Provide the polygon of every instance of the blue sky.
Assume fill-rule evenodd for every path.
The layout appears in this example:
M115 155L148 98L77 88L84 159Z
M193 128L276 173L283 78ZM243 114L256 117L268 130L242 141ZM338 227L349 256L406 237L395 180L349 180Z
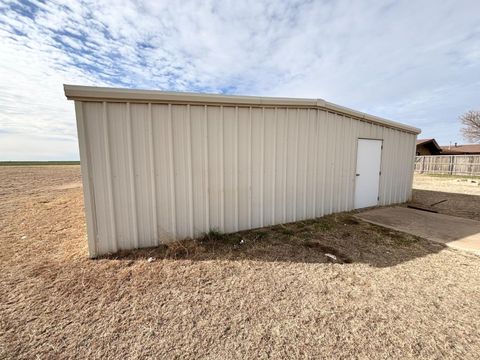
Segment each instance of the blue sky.
M464 142L459 132L458 116L470 109L480 109L480 0L358 1L174 1L11 1L0 2L0 160L78 159L78 153L73 103L64 99L62 83L73 84L252 95L320 98L376 115L422 128L421 137L435 137L441 143Z

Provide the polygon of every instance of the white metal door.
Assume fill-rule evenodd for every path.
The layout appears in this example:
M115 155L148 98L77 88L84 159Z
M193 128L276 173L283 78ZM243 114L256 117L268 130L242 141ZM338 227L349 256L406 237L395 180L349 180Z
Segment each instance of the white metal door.
M355 200L354 204L355 208L363 208L378 205L381 160L382 144L382 140L362 139L358 139L356 175L355 190Z

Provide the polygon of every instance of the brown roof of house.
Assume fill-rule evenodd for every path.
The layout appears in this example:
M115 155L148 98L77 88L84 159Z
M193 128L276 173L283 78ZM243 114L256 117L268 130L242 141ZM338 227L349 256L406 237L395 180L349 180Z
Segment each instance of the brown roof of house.
M446 146L441 146L442 152L442 154L480 154L480 144L466 144L468 145Z
M431 139L417 139L416 141L416 145L425 145L431 143L436 147L438 151L442 151L441 147L438 144L434 138L429 138Z
M417 139L416 141L416 145L420 145L424 143L430 142L431 141L435 139L431 138L429 139Z

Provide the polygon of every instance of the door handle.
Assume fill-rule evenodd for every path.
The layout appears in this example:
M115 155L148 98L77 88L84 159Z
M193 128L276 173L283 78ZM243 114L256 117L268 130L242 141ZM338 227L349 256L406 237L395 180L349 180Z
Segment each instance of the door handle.
M361 175L357 173L356 175L357 177Z

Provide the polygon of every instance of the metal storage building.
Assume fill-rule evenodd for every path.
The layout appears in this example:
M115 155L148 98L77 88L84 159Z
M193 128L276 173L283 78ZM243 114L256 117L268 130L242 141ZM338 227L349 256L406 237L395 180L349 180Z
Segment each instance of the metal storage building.
M212 229L228 232L296 221L369 206L388 205L407 201L411 194L416 137L419 129L355 111L318 99L301 99L231 96L105 88L65 85L65 95L75 103L88 233L89 255L93 257L118 250L154 246L167 241L197 236Z

